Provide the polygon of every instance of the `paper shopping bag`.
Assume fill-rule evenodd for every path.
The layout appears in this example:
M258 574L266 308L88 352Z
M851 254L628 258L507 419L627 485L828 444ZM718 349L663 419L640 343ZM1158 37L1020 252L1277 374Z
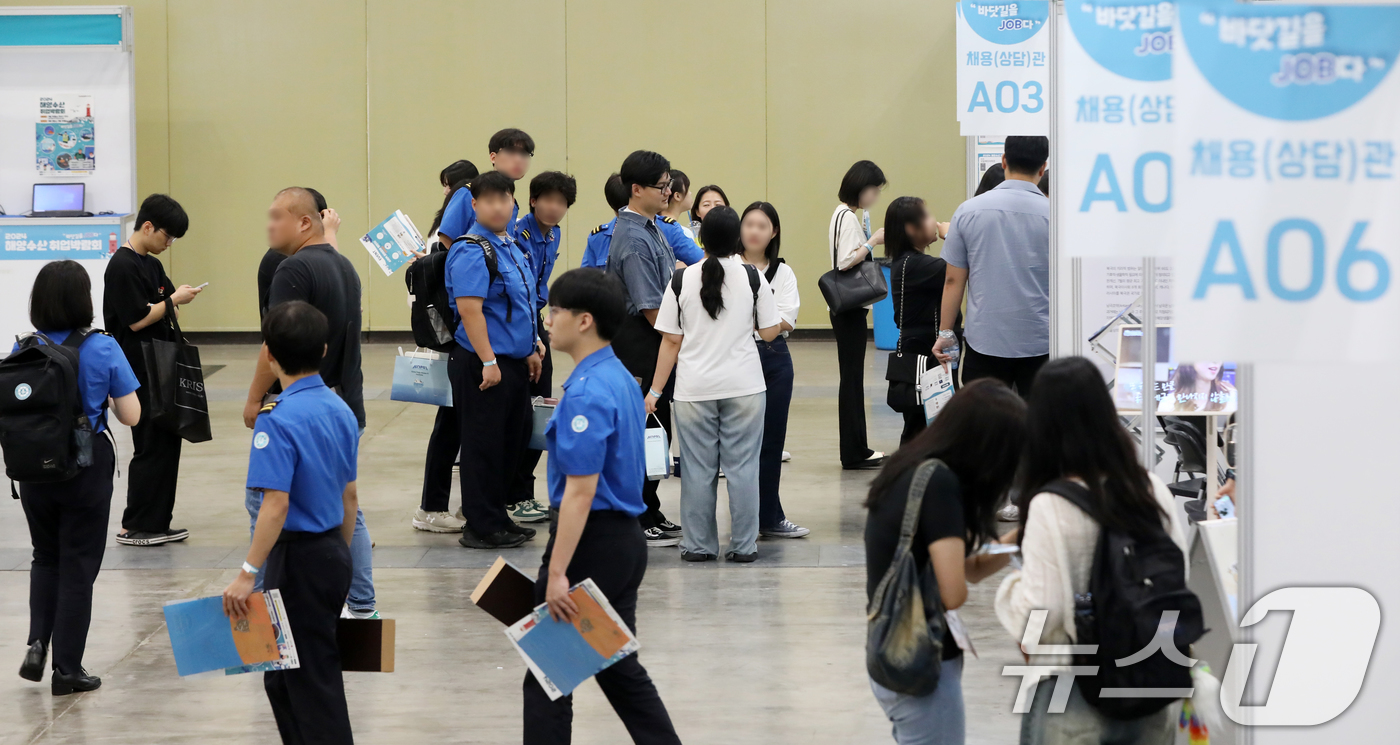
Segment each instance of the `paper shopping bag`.
M559 399L536 397L532 399L533 415L532 432L528 447L533 450L544 451L547 447L546 431L549 421L553 414Z
M648 419L657 423L655 427L648 426L645 431L645 443L646 475L647 479L652 481L670 478L671 462L669 441L665 430L653 413Z
M448 373L448 355L421 349L405 354L401 347L395 362L391 393L392 400L449 407L453 406L452 391Z

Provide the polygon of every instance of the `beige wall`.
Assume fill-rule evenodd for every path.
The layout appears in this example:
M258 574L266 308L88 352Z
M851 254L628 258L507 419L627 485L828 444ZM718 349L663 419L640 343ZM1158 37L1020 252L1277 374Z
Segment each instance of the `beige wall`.
M964 195L965 151L954 114L953 9L948 3L907 0L713 0L700 4L667 0L238 0L130 0L135 7L139 191L168 191L185 205L192 218L190 233L163 258L176 282L212 285L181 319L188 330L249 330L257 328L255 268L265 248L263 214L276 190L294 184L320 188L344 218L341 247L355 261L364 282L366 326L377 331L408 327L401 273L386 278L358 245L357 235L396 208L405 210L425 231L442 199L436 173L461 156L489 168L485 141L497 129L516 125L531 133L538 145L531 171L563 169L579 178L581 195L565 225L560 269L578 265L589 230L609 218L601 183L633 148L657 149L699 184L719 183L739 208L758 198L774 202L784 222L784 256L798 274L805 303L799 327L829 326L815 280L829 267L824 238L840 178L852 161L870 157L883 167L891 183L872 217L878 226L890 198L904 194L922 195L945 220Z

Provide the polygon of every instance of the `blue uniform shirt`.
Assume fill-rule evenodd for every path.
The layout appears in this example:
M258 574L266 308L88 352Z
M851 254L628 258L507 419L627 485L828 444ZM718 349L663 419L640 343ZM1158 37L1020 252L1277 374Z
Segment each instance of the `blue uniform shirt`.
M79 388L84 410L90 421L94 434L107 430L104 409L108 397L119 398L135 391L140 385L127 359L115 339L103 333L92 333L79 348ZM71 335L71 330L42 332L56 344L61 344ZM11 354L18 352L19 346L17 342L12 349Z
M342 525L344 518L343 493L347 485L356 480L359 428L355 415L344 401L316 374L296 381L282 392L272 409L259 414L255 425L246 485L248 489L285 491L289 494L289 508L283 530L317 533L324 532Z
M587 240L585 252L580 267L589 267L601 269L606 269L610 246L616 221L615 219L601 225L592 232Z
M703 251L696 241L689 236L681 225L672 218L658 215L656 219L656 223L666 241L671 247L676 259L688 265L700 263L704 258Z
M446 290L454 304L455 338L458 344L470 351L476 352L466 334L456 310L456 297L478 297L483 299L482 308L493 353L510 358L522 359L532 354L535 348L537 313L533 289L529 283L530 264L514 240L496 235L479 223L474 223L467 233L487 239L495 249L500 277L492 278L487 270L483 250L472 242L460 241L452 245L446 263Z
M548 482L551 506L557 509L561 504L568 476L600 475L591 510L616 510L636 517L646 510L642 495L645 478L644 432L646 415L641 394L634 378L621 363L610 346L598 350L579 362L563 385L564 391L546 429Z
M527 255L532 269L537 308L542 310L547 304L548 296L548 284L557 258L560 239L560 228L556 225L546 233L540 227L534 214L530 213L515 222L517 242Z
M467 233L476 222L476 218L472 202L472 195L470 189L464 188L454 193L444 211L438 230L454 241ZM514 238L514 225L519 212L518 201L514 206L512 218L506 231Z

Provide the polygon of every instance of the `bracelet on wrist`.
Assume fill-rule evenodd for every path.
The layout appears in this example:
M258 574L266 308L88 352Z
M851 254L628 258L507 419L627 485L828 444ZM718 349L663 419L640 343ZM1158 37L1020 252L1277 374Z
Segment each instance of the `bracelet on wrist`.
M249 562L245 561L242 565L242 570L247 573L255 576L259 573L259 569L251 565Z
M489 367L497 365L497 359L493 359L488 361L483 361L483 367Z
M649 388L649 392L651 396L658 399L662 398L662 394L658 392L653 388Z

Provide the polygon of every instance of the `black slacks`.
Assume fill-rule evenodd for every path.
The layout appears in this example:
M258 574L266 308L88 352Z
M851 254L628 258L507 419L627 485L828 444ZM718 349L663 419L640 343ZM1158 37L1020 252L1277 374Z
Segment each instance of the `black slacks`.
M349 549L339 527L319 534L284 531L271 551L263 569L264 588L280 590L300 662L300 668L264 673L264 685L283 743L294 745L312 744L347 745L353 742L337 641L337 621L350 586L352 568Z
M91 616L93 586L105 552L106 534L112 494L115 459L112 443L107 435L97 435L93 442L93 463L68 481L51 483L25 483L19 485L22 506L29 527L33 549L30 579L30 629L27 645L39 640L49 642L54 666L66 674L76 673L81 667Z
M979 353L967 343L962 361L961 380L964 385L978 378L990 377L1000 380L1016 390L1023 399L1029 397L1035 375L1048 359L1048 355L1019 358L1005 358Z
M460 473L463 515L472 531L483 536L505 530L513 524L505 507L512 496L520 492L520 462L527 448L532 426L532 414L528 386L529 378L526 360L497 356L497 366L501 375L500 382L484 391L480 389L484 368L481 359L474 353L456 345L449 358L449 376L452 382L454 402L461 432Z
M845 466L854 466L871 457L874 451L868 446L865 411L864 371L867 340L867 325L868 309L863 308L839 313L830 313L833 332L836 340L839 376L838 407L838 421L841 463Z
M123 530L159 533L170 529L175 501L182 441L180 436L152 424L146 412L151 411L147 380L144 374L144 362L138 360L132 363L141 385L137 392L143 415L137 425L132 427L133 455L129 465L127 502L122 519Z
M640 384L641 393L645 397L649 391L653 380L662 337L641 314L627 316L612 343L612 347L619 360ZM659 481L647 480L643 488L643 499L647 509L639 518L642 529L651 529L665 522L666 518L661 511L658 493ZM655 415L666 433L668 441L674 441L671 417L671 397L674 391L675 375L674 369L656 407Z
M542 450L527 448L522 456L520 466L520 477L517 482L518 492L508 501L512 504L534 498L535 470L543 453ZM529 382L529 397L552 398L552 351L550 347L550 338L548 332L541 323L536 327L545 348L541 373L539 380ZM533 417L531 423L533 429Z
M426 512L447 512L449 508L453 464L457 462L461 447L461 424L455 407L438 407L433 429L428 442L420 508Z
M647 548L638 519L621 512L601 510L591 512L567 571L571 585L591 577L635 635L637 592L646 571ZM595 676L597 683L636 743L666 745L680 743L664 704L637 655L633 653ZM573 711L571 694L552 702L532 674L527 670L523 686L524 744L529 745L565 744L570 743ZM535 590L537 604L544 602L558 516L552 510L550 537L542 561Z

